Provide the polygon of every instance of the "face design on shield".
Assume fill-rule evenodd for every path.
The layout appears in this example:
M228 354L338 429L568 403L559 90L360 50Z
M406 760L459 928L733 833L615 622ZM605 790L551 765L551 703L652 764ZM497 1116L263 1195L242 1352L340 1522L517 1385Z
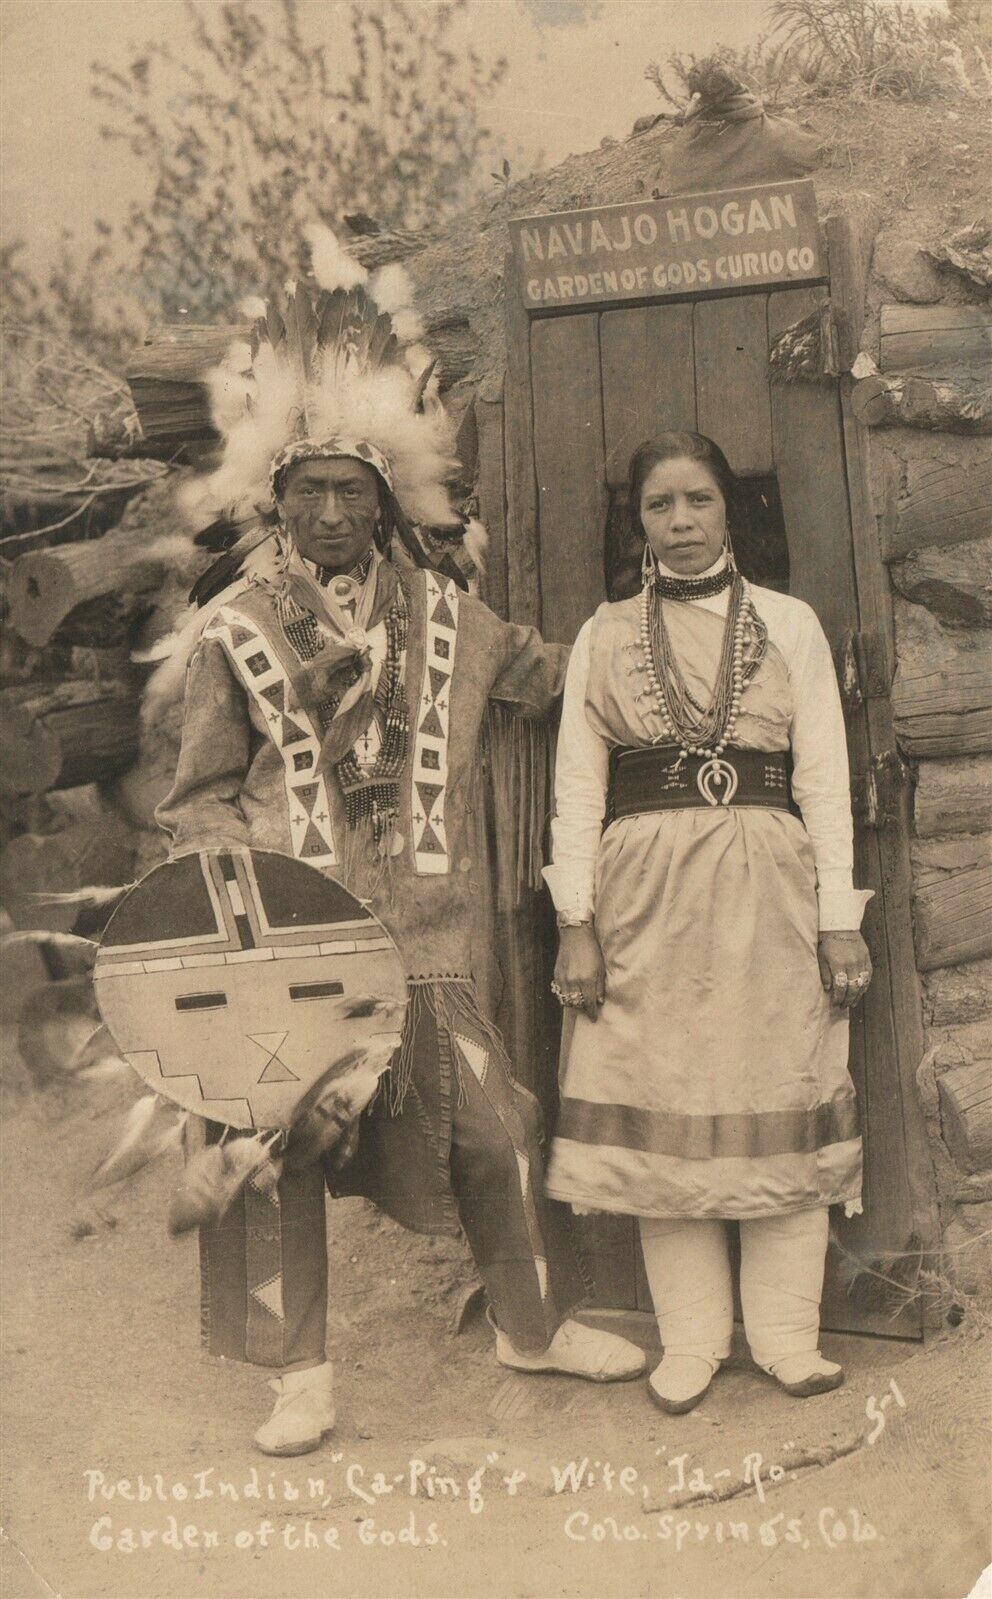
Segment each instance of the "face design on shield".
M153 1089L194 1112L234 1127L272 1128L287 1125L296 1103L335 1060L358 1048L398 1048L406 998L405 975L394 944L377 919L336 883L303 864L267 851L211 851L182 857L152 871L127 897L109 922L93 974L99 1007L119 1051Z
M287 468L279 499L282 521L301 556L328 570L347 573L362 561L371 547L379 506L379 478L371 467L352 457L326 458L303 459Z

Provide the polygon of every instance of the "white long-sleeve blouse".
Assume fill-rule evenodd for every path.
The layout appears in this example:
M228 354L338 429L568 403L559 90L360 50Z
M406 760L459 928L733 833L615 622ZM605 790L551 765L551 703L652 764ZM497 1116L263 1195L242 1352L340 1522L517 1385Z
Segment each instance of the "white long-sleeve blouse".
M853 835L847 750L843 713L830 648L815 613L806 603L767 589L751 587L755 606L787 665L793 696L793 716L790 731L793 793L814 848L820 932L858 929L870 892L853 888ZM585 713L592 619L578 633L567 672L557 753L552 847L553 863L543 871L558 911L585 918L594 912L594 873L607 799L609 744L591 726ZM727 589L716 595L690 602L725 616L730 599Z

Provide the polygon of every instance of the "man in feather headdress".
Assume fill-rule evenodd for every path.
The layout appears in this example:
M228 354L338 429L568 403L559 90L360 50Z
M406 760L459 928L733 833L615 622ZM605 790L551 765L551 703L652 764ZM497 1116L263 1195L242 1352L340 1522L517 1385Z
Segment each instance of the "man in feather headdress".
M279 530L240 577L207 605L188 667L183 740L174 786L158 812L177 852L254 845L294 855L338 878L385 922L406 962L410 995L403 1041L342 1179L328 1178L337 1191L363 1192L404 1225L423 1231L464 1229L492 1306L498 1361L516 1370L565 1372L602 1381L635 1377L645 1365L637 1347L569 1319L587 1292L566 1213L544 1199L538 1103L514 1080L499 1036L480 1005L475 978L481 960L479 907L486 849L480 792L480 739L493 707L536 721L545 717L562 689L566 653L528 628L503 623L478 600L425 565L410 523L449 526L455 519L444 483L452 468L447 419L422 377L425 361L404 278L388 268L367 292L352 261L351 280L330 290L327 237L315 241L315 267L325 290L298 289L281 314L270 306L247 358L230 360L213 382L215 417L226 444L221 465L207 487L216 501L274 505ZM211 1353L278 1368L276 1409L255 1436L265 1452L288 1455L313 1449L334 1423L331 1372L325 1353L327 1275L323 1167L287 1168L274 1195L259 1195L249 1185L221 1225L201 1229L205 1335Z

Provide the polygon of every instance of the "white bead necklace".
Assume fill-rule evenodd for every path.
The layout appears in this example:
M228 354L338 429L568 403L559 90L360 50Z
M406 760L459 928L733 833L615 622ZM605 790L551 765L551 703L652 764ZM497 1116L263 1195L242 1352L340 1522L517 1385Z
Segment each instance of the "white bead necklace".
M750 584L738 572L731 587L727 626L733 633L728 674L725 643L710 705L699 717L679 711L675 703L674 686L670 686L670 676L676 676L680 699L688 703L689 697L667 638L660 599L656 599L658 610L658 628L669 656L667 666L657 660L652 627L651 606L654 586L646 583L641 591L640 638L649 686L663 730L653 742L657 744L675 743L680 752L676 767L690 755L716 759L732 740L739 714L744 683L744 652L747 623L754 610Z

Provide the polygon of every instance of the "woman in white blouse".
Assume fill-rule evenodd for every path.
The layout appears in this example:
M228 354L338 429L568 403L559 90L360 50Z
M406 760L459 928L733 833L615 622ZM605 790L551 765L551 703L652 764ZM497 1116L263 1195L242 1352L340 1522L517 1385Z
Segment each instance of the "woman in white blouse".
M665 1410L681 1412L698 1403L730 1349L733 1303L725 1221L741 1223L741 1302L754 1361L797 1397L836 1388L844 1374L819 1353L819 1312L831 1203L860 1211L861 1151L854 1091L848 1072L848 1011L870 982L871 962L859 929L866 894L852 887L853 833L843 716L829 647L813 611L801 601L746 583L733 565L732 535L741 518L741 488L718 446L701 435L676 432L643 443L631 458L629 511L645 541L643 592L635 599L602 606L580 632L569 667L558 752L552 866L546 870L562 933L553 989L575 1018L563 1058L560 1119L548 1169L548 1192L580 1209L636 1215L665 1355L649 1380L652 1398Z

